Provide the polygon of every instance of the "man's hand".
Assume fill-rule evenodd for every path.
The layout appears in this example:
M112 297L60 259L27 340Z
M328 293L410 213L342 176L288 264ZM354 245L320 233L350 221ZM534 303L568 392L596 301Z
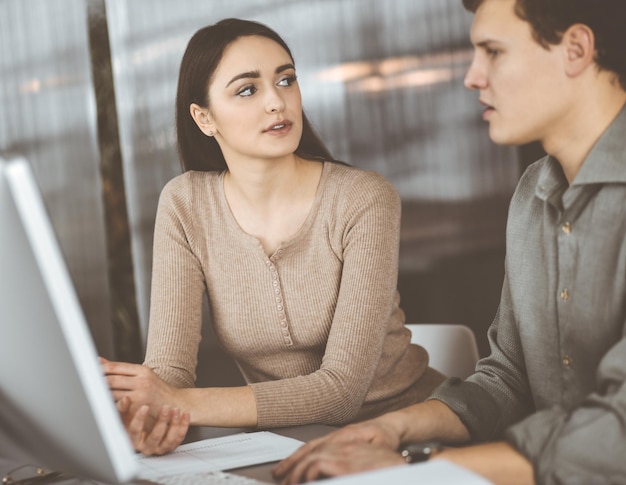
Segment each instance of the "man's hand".
M323 478L369 471L381 468L406 464L403 458L394 450L375 444L362 442L338 443L327 441L317 446L286 470L281 469L282 473L276 474L277 478L283 478L282 484L287 485L307 482Z
M323 437L311 441L303 445L290 456L278 464L273 471L275 478L285 478L285 483L295 483L304 478L310 481L314 477L328 476L346 473L353 473L361 470L377 468L390 465L375 466L371 468L358 468L368 466L367 457L371 452L372 458L385 455L384 463L395 461L391 458L399 458L403 462L395 451L400 445L399 438L393 430L378 420L371 420L366 422L346 426ZM351 465L350 460L354 460Z

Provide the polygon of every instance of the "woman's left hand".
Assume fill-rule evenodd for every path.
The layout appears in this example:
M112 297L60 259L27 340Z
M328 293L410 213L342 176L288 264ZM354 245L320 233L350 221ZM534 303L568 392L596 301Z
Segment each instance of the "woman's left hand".
M135 449L147 455L167 453L177 447L183 440L190 424L190 412L182 412L177 401L177 389L171 386L158 377L151 369L143 365L120 362L114 362L101 358L100 361L118 410Z
M126 397L130 400L130 407L128 411L134 416L141 406L147 405L149 409L149 414L153 419L157 418L160 411L165 406L172 408L181 408L178 398L178 389L168 384L156 375L151 369L144 365L121 362L112 362L101 357L100 361L109 387L116 403Z

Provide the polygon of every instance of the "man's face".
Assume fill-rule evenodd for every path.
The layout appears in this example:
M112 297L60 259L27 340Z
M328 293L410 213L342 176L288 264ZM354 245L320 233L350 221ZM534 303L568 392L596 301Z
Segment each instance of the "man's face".
M476 12L470 34L475 50L474 58L465 78L465 87L479 91L481 104L485 106L483 117L489 124L489 134L494 143L515 145L538 141L545 141L562 122L569 88L563 66L562 48L558 45L546 50L533 39L530 25L514 13L515 0L485 0Z

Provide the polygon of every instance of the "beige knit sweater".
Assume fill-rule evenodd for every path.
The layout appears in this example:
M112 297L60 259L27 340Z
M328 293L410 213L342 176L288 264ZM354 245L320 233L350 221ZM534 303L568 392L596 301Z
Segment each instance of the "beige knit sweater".
M256 396L259 428L317 423L341 424L366 418L424 399L440 380L427 369L427 355L423 348L409 344L410 334L405 327L397 289L400 201L395 189L379 174L329 162L324 165L316 197L307 220L293 239L282 244L270 258L265 254L258 240L241 230L229 209L223 190L223 172L187 172L171 180L162 191L156 219L150 322L145 363L167 382L179 387L193 387L200 338L202 298L207 290L216 335L223 347L233 356Z

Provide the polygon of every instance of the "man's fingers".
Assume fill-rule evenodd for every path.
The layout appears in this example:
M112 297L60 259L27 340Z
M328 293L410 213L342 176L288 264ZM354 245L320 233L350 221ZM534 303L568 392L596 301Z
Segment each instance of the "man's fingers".
M322 438L318 438L304 444L288 457L284 459L276 465L272 471L276 478L280 478L287 474L291 469L307 455L311 453L317 445L319 443L324 439Z

